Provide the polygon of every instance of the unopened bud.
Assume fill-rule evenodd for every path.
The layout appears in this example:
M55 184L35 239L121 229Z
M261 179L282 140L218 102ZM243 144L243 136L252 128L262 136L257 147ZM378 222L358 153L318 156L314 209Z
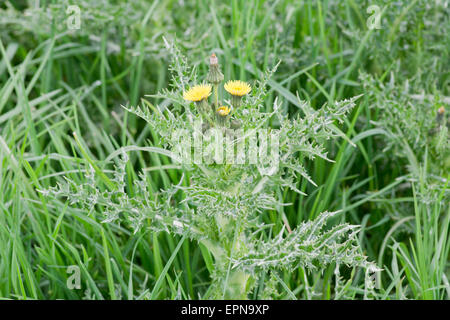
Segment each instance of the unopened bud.
M235 119L231 121L231 128L235 130L240 129L241 127L241 122L238 120Z
M439 125L443 123L444 118L445 108L442 106L438 109L436 117L436 121Z
M218 64L218 60L217 56L213 53L212 54L210 57L210 65L216 65Z
M218 63L218 59L216 55L213 53L210 57L210 67L209 72L207 76L207 81L215 85L217 85L224 80L224 76L220 70L220 67Z

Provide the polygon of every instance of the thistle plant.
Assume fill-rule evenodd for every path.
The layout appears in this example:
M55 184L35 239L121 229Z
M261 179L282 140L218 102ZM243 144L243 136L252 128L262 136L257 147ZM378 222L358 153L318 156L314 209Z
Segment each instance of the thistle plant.
M128 191L125 167L128 162L127 147L120 149L106 160L116 159L116 167L113 179L102 173L91 162L88 166L88 176L85 184L79 185L68 179L66 183L43 191L47 196L61 197L89 212L100 206L104 222L124 220L137 231L150 221L150 228L155 232L166 232L185 236L199 244L205 260L211 263L212 288L202 297L232 299L246 299L264 274L285 270L294 270L300 267L310 270L320 270L332 264L336 265L336 277L339 278L339 267L363 268L367 276L378 269L363 254L357 238L358 226L346 224L329 225L331 218L337 216L340 212L323 212L315 220L305 221L293 229L286 223L285 228L276 232L271 225L264 222L264 216L269 209L283 215L283 207L290 204L282 203L277 196L277 190L287 188L305 197L298 187L301 178L315 185L307 171L305 162L319 158L330 161L325 146L326 141L342 135L335 124L341 123L354 106L356 98L325 105L316 111L305 101L301 101L303 115L290 119L275 99L272 112L262 112L262 106L267 94L266 85L276 67L264 74L253 84L238 80L232 80L225 83L226 96L221 97L219 87L224 79L216 55L210 57L210 70L205 83L197 82L199 77L175 46L170 43L169 48L173 56L171 88L152 96L172 102L170 106L154 106L145 99L141 106L123 108L145 120L158 135L158 146L139 147L170 157L184 173L180 183L158 192L156 196L149 191L144 172L136 180L132 195ZM276 120L277 127L270 125L270 120ZM213 102L208 100L214 88ZM101 181L108 190L102 191ZM268 290L274 286L268 282Z
M408 182L399 185L393 193L397 197L411 198L413 201L404 201L395 206L389 214L390 218L397 221L397 228L392 228L393 238L392 255L399 258L399 266L394 259L393 270L403 269L411 289L404 295L414 295L426 299L438 299L446 294L443 289L447 283L448 266L434 261L448 261L450 246L448 235L450 224L450 190L449 186L450 174L450 118L448 110L449 99L437 89L432 94L426 94L422 83L415 78L405 81L397 80L392 76L386 84L371 75L361 72L360 77L364 86L371 113L378 113L377 120L371 122L380 134L378 142L383 151L382 166L391 166L388 171L397 171L399 181L403 179ZM407 232L408 244L397 242L399 238L405 237ZM380 254L379 262L382 267L383 248Z
M379 119L371 122L381 130L388 139L384 139L384 152L391 151L389 154L399 159L407 160L407 168L412 182L420 181L428 186L421 191L424 201L431 203L439 197L439 193L444 189L444 207L448 207L449 191L444 185L449 178L450 166L450 118L448 108L448 98L437 93L433 96L418 94L420 86L416 85L413 81L408 81L403 84L395 83L394 78L388 84L383 84L372 76L363 73L359 76L363 82L373 109L378 109L380 113ZM435 199L430 199L432 192Z

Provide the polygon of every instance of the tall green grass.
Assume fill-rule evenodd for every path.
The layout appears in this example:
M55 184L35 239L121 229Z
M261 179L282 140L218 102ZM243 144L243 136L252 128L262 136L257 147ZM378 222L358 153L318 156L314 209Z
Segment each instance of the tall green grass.
M293 0L205 1L135 1L123 10L117 10L122 1L80 2L81 10L89 10L80 30L69 32L64 27L65 20L48 21L37 8L26 14L24 10L34 8L35 1L5 1L0 6L0 296L6 299L195 299L208 297L212 259L202 247L186 239L142 230L134 235L128 225L100 223L99 212L82 212L63 202L49 202L39 191L54 185L65 176L80 184L86 179L85 163L90 161L100 173L108 177L114 168L104 160L123 145L159 146L158 137L141 121L119 106L140 104L142 96L157 92L167 85L169 57L162 38L174 39L196 68L206 72L205 58L213 51L219 56L226 79L238 78L252 82L281 59L278 71L270 82L266 109L270 110L276 97L282 100L282 108L292 115L300 112L298 97L318 108L324 103L363 94L357 106L345 122L343 133L347 138L327 145L336 162L328 163L319 159L305 163L317 188L302 180L297 186L309 196L301 196L286 189L278 194L279 200L293 205L264 213L265 222L274 224L274 233L313 218L325 210L342 210L338 220L361 225L360 242L369 258L384 269L377 277L377 287L370 293L364 292L364 273L341 270L348 282L335 296L336 280L334 265L323 272L310 272L301 268L292 273L281 273L271 280L281 299L362 299L449 299L449 168L432 157L402 157L384 149L391 138L379 122L382 117L376 101L366 92L360 72L366 72L383 84L413 82L423 91L415 94L439 97L449 112L449 12L442 4L424 1L379 1L383 16L380 30L366 28L368 1L297 1ZM126 169L129 189L133 194L133 182L140 170L144 169L151 197L157 197L158 191L180 181L182 174L165 156L141 151L133 151ZM82 290L70 290L66 284L70 264L81 268ZM441 179L433 191L428 182L430 165L441 166ZM51 8L65 1L43 1L40 8ZM436 195L431 203L424 202L421 196L429 191ZM422 181L411 180L411 172L421 172ZM264 290L255 290L252 299L264 298ZM152 103L166 105L170 102L156 99ZM415 99L408 102L416 107Z

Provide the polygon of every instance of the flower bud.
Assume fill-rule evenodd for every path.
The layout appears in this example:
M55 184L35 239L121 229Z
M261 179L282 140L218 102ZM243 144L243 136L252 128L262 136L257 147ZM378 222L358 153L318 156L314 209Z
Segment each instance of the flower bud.
M223 126L225 126L230 116L231 109L229 107L225 106L222 106L218 108L216 112L216 116L219 124Z
M445 108L442 106L438 109L436 117L436 121L439 125L442 124L444 118Z
M236 130L241 128L241 122L238 120L235 119L231 121L231 129L232 129Z
M209 72L207 76L207 81L215 85L217 85L222 81L224 80L224 76L220 70L220 67L218 63L218 59L216 55L213 53L210 57L210 67Z

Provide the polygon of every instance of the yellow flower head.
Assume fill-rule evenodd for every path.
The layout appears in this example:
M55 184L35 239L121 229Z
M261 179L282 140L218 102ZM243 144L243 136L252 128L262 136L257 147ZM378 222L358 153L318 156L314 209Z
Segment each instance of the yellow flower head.
M205 84L200 84L202 85L197 85L189 89L188 91L184 92L183 97L185 100L197 102L207 98L211 95L211 85Z
M217 113L221 116L225 117L226 116L230 113L231 109L229 107L225 106L222 106L217 109Z
M224 86L225 90L234 96L243 96L247 94L251 91L251 87L248 83L238 80L234 80L232 81L228 81Z

